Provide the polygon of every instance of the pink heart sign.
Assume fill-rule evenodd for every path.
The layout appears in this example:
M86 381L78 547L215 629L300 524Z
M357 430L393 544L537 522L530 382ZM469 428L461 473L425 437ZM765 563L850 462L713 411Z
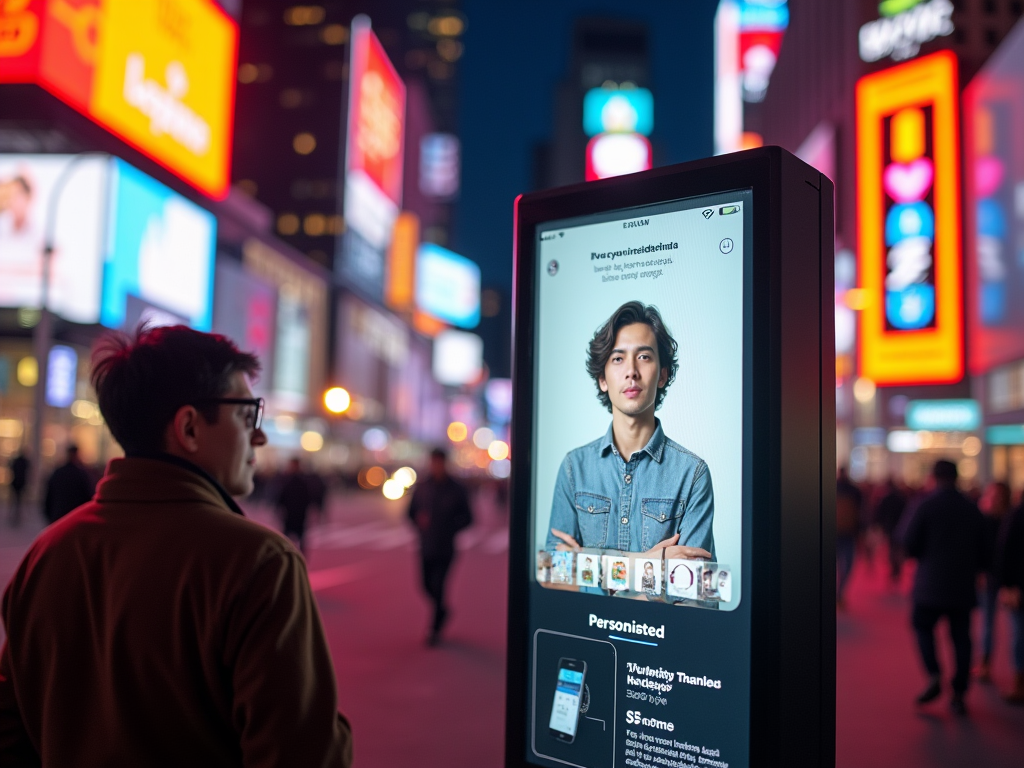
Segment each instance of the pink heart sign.
M920 158L908 164L892 163L884 171L883 182L885 190L890 197L899 203L910 203L923 200L932 184L934 173L932 161L928 158Z
M1004 168L1002 161L997 157L989 156L977 159L975 165L975 182L977 196L981 198L989 197L997 191L1003 182Z

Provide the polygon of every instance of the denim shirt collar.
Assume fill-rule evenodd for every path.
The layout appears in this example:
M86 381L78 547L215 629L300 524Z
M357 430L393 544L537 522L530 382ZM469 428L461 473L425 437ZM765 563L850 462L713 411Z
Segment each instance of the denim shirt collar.
M664 447L665 437L660 420L656 418L656 428L649 441L642 451L647 453L656 463L661 463ZM599 455L604 456L611 452L616 452L614 441L613 426L610 424L604 437L598 444Z

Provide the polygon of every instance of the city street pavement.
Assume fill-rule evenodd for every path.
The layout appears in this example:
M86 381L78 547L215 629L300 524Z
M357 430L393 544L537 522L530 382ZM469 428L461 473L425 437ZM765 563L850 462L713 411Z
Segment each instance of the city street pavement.
M424 645L430 611L419 589L414 535L404 519L406 500L390 503L374 492L332 498L326 520L313 522L308 542L310 579L319 602L336 667L341 707L354 726L356 765L360 768L500 768L503 754L505 603L508 540L502 515L488 497L477 499L476 524L459 537L460 554L450 580L451 621L443 645L433 649ZM961 720L949 712L947 698L919 711L912 702L924 683L908 623L910 570L896 590L886 582L880 555L875 568L859 561L851 583L847 611L839 616L837 768L950 768L975 765L991 768L1020 768L1024 751L1024 708L1008 706L999 699L997 686L975 684L968 695L969 717ZM0 577L6 583L39 526L31 513L22 530L0 532ZM995 664L996 685L1003 688L1009 681L1009 624L1001 615ZM267 525L275 524L268 508L249 504L248 514ZM944 658L952 658L948 642L942 640Z

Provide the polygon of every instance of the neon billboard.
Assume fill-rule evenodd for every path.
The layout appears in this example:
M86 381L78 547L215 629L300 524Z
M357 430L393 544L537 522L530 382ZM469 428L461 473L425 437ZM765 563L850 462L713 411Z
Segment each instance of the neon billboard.
M861 78L857 85L857 191L860 283L867 299L860 318L860 375L882 385L957 383L963 376L963 294L960 213L958 79L956 55L944 51Z
M36 83L212 198L223 199L228 192L238 33L238 25L211 0L176 0L172 3L155 0L8 0L0 5L0 82Z
M341 276L378 300L383 295L385 275L384 255L392 237L393 227L402 203L406 88L371 27L369 17L361 15L352 20L351 34L350 85L346 142L344 216L347 224L342 255L338 262L338 269Z

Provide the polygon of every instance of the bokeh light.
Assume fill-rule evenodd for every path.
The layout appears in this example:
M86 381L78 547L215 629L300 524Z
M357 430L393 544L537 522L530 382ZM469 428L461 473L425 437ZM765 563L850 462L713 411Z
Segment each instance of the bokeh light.
M468 434L468 428L464 423L456 421L448 425L447 434L450 440L454 442L461 442L467 438Z
M509 446L506 442L499 440L494 440L488 448L488 454L491 459L495 461L498 461L507 459L509 455Z
M311 430L303 433L300 438L300 444L303 449L308 452L315 452L321 450L324 444L324 439L322 435L317 432Z
M511 468L511 461L505 458L504 460L492 461L488 469L490 475L497 479L505 479L510 476Z
M325 392L324 397L324 402L325 406L330 413L341 414L348 410L351 405L351 397L347 390L341 387L332 387Z
M398 500L405 494L406 488L400 481L392 478L385 481L382 487L383 495L390 500Z
M490 429L486 427L482 427L475 431L473 437L473 442L479 449L487 449L494 440L495 438L494 432Z
M405 488L411 487L416 482L417 476L416 472L410 467L402 467L394 472L392 478L401 484Z

